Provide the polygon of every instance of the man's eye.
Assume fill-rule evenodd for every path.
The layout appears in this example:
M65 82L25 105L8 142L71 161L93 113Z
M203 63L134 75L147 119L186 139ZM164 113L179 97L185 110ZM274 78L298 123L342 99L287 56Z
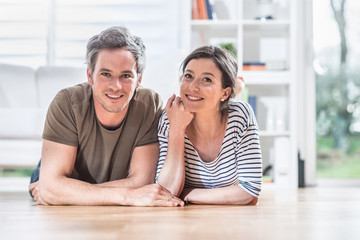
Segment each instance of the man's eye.
M125 78L131 78L131 75L129 74L124 74L120 77Z
M104 72L100 74L105 77L110 77L111 76L110 73Z

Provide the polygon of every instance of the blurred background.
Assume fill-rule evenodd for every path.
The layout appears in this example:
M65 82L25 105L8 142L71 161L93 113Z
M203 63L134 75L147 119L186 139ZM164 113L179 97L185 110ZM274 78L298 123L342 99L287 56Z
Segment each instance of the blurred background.
M360 178L360 63L359 59L360 55L360 2L353 0L315 0L313 12L314 16L313 26L314 39L313 43L315 54L314 67L316 75L316 115L317 121L316 125L317 141L317 177L322 178Z
M276 0L203 0L210 11L206 17L201 16L201 0L63 0L0 0L0 64L25 66L35 70L44 66L66 66L85 69L85 48L89 38L110 26L121 25L128 27L133 34L142 37L147 48L147 66L144 74L143 85L154 89L160 93L164 101L173 93L178 91L179 65L186 55L196 47L206 44L218 44L230 50L238 57L240 65L239 74L244 76L247 88L239 99L249 101L258 112L264 158L264 178L271 182L291 182L292 186L315 186L319 179L360 179L360 60L360 2L355 0L306 0L302 1ZM32 167L3 167L0 171L0 177L30 176ZM280 126L274 127L272 122L273 118L278 121L284 119ZM4 93L8 89L0 89L0 95ZM267 105L281 106L275 109ZM283 153L287 145L290 151ZM273 60L274 55L283 57Z

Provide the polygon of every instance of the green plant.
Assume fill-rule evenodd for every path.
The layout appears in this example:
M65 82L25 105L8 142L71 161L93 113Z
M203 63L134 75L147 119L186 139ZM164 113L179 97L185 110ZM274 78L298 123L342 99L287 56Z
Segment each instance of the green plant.
M232 53L236 58L237 56L237 50L234 44L232 43L220 43L219 46L227 50Z

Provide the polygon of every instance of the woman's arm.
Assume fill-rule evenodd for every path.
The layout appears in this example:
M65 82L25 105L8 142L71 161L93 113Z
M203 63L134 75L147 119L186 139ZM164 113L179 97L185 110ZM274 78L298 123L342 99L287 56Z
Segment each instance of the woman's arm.
M164 163L160 172L157 179L157 182L171 192L174 196L179 196L182 192L185 180L184 144L184 139L186 126L190 123L193 117L193 114L185 110L180 98L174 95L168 99L165 109L170 123L169 128L169 133L167 151Z
M192 189L184 188L180 198L187 202L197 204L217 204L222 205L220 204L233 205L255 205L258 199L247 192L239 186L228 186L228 187L208 189Z

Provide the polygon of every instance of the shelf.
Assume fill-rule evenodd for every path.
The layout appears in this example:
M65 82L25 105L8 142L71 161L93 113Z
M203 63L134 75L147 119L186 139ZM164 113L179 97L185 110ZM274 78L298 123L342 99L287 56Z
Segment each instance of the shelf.
M291 75L290 71L242 71L241 74L243 77L245 81L246 85L286 85L290 84L291 80Z
M258 20L243 20L242 23L245 26L277 26L286 25L290 25L290 21L288 20L268 20L264 21Z
M238 26L238 22L233 20L192 20L191 23L192 27L195 28L202 28L200 29L207 28L222 28L220 29L227 28L236 29Z
M273 19L263 21L254 19L258 16L265 16L259 2L254 0L224 0L223 2L229 13L229 17L219 20L189 20L189 45L192 49L207 44L218 45L222 43L231 43L237 49L238 67L238 74L244 78L246 85L246 91L235 100L249 99L255 111L259 132L264 165L271 163L282 168L274 168L273 172L274 182L265 184L269 186L297 186L297 155L296 142L297 138L295 129L296 123L296 96L294 92L298 81L296 72L298 67L295 56L296 38L295 32L297 25L296 5L293 1L285 0L280 4L274 4ZM255 70L243 70L244 65L246 69L257 69Z
M266 21L254 20L245 20L238 22L240 21L234 20L191 20L191 25L194 27L205 27L224 28L222 27L229 28L235 28L242 24L245 28L249 28L276 27L281 27L279 28L287 27L291 24L289 20L270 20Z
M288 131L272 131L260 130L259 132L259 136L262 137L288 137L290 136L290 132Z

